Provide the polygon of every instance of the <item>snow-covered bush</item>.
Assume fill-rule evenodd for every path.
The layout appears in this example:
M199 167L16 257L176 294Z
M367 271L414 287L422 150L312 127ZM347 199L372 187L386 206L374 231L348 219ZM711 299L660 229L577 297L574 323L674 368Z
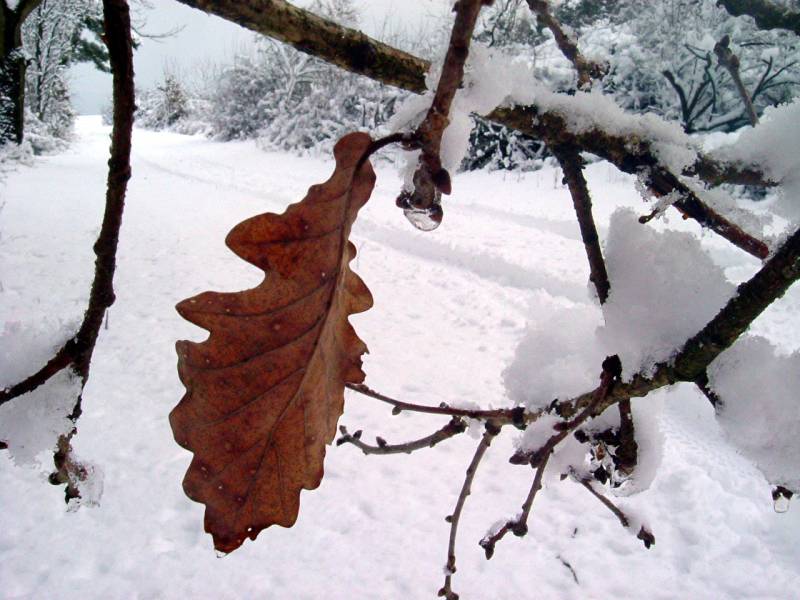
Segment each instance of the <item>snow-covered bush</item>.
M175 125L181 120L187 117L189 113L189 99L177 77L166 72L163 83L137 96L137 103L136 120L138 126L150 129L165 129Z
M276 90L269 64L264 61L259 52L246 55L242 54L236 56L232 64L224 68L215 89L211 91L208 117L212 135L222 140L253 138L268 118L270 102Z
M654 3L646 0L625 0L620 2L571 0L554 4L554 15L579 36L584 54L609 65L609 72L603 82L604 89L612 94L620 105L634 113L653 113L681 122L687 132L734 131L749 123L741 98L728 71L718 64L713 50L716 43L728 34L741 63L741 76L759 115L767 107L790 101L798 92L797 70L800 59L800 49L793 34L781 30L761 31L752 21L730 19L720 12L713 0L680 0ZM476 39L492 47L497 47L516 57L528 56L537 79L556 89L574 89L576 77L571 65L562 55L549 31L537 24L525 0L503 0L494 3L481 18ZM536 156L536 147L505 130L478 120L464 168L471 169L484 167L511 168L526 163L511 155Z
M26 108L25 117L26 130L23 145L28 145L34 154L49 154L63 151L68 147L72 131L74 115L69 104L60 104L61 119L47 123L42 121L30 110Z
M224 68L216 89L212 92L208 114L212 134L222 140L256 138L263 147L294 151L327 150L346 131L365 129L373 130L386 122L393 113L396 102L403 94L384 85L344 72L278 42L258 41L254 52L237 56L232 65Z
M520 133L478 117L473 117L474 126L470 134L469 145L469 150L462 163L461 167L468 171L486 168L493 170L500 169L511 170L518 169L525 170L539 168L540 160L546 153L546 147L540 141L527 137Z
M654 3L642 0L628 0L620 3L601 20L586 24L580 38L586 53L608 61L611 70L604 80L605 90L612 92L620 105L635 112L652 112L682 123L685 131L733 131L749 123L740 95L729 72L719 64L714 53L715 44L725 36L730 36L734 52L739 57L741 77L759 114L767 107L788 101L797 94L796 67L800 54L795 35L783 30L761 31L750 20L726 18L713 0L682 0Z

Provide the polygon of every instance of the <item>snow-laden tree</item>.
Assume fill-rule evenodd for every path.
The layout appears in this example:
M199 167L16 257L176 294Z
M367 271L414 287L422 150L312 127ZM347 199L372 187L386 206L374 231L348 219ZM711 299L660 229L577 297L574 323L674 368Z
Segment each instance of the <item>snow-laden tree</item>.
M780 30L762 31L752 21L729 19L712 0L653 3L630 0L619 3L606 28L599 27L587 37L587 50L603 54L612 65L605 83L625 108L659 113L670 119L679 120L687 131L733 131L749 123L738 91L729 71L719 63L714 51L715 45L727 35L740 64L739 71L759 115L767 107L788 101L797 94L799 50L796 37L792 33Z
M96 0L42 0L25 21L22 28L23 46L27 61L26 84L26 105L29 111L30 128L37 137L48 136L63 139L69 137L74 116L69 96L67 73L69 66L79 59L96 59L102 65L100 54L85 54L95 46L81 38L87 22L96 23L99 7Z
M26 63L22 40L22 28L25 21L38 4L40 0L21 0L17 2L4 0L0 5L0 146L10 142L20 143L23 137L24 121L24 104Z
M189 98L187 92L177 76L165 71L163 82L152 89L138 95L136 118L137 124L141 127L151 129L163 129L172 127L189 115Z
M103 27L101 2L97 0L22 0L3 2L0 6L0 145L10 142L20 143L27 125L35 146L43 149L59 138L65 138L69 132L73 116L69 100L66 70L74 62L91 62L100 70L109 71L107 50L100 38Z

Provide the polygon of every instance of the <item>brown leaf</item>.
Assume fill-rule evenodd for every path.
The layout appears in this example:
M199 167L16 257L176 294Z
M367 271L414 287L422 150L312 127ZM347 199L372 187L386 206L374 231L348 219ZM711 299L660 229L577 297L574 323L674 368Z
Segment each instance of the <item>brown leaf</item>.
M347 239L358 211L369 198L376 178L369 162L358 165L372 139L358 132L342 138L335 147L336 170L326 183L310 187L307 196L280 215L262 214L238 224L225 241L235 253L266 272L265 280L254 289L233 293L206 292L180 303L176 309L185 318L211 332L204 343L178 342L178 371L187 392L169 416L176 442L195 454L182 484L188 497L206 505L205 530L213 535L215 549L229 553L270 525L292 526L298 515L300 489L314 489L321 483L325 445L331 443L343 405L344 384L362 382L361 355L368 350L348 321L348 316L371 308L373 298L362 280L348 268L356 249Z

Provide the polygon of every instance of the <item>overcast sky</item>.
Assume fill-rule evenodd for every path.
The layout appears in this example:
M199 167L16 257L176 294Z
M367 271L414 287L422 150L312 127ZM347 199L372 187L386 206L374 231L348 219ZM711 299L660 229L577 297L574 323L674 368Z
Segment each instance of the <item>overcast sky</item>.
M254 34L236 25L188 7L173 0L153 0L151 10L138 10L139 29L144 33L155 35L179 29L178 33L163 39L142 38L141 44L134 57L137 87L145 89L161 82L165 69L185 75L197 64L227 62L236 51L251 45ZM391 30L415 30L429 24L436 15L442 15L450 5L450 0L371 0L364 2L357 0L353 3L362 11L361 20L363 30L374 35L383 30L386 22ZM80 114L97 114L104 105L110 104L111 90L111 78L86 65L78 65L71 70L71 86L74 104ZM309 4L310 0L294 2L300 6Z

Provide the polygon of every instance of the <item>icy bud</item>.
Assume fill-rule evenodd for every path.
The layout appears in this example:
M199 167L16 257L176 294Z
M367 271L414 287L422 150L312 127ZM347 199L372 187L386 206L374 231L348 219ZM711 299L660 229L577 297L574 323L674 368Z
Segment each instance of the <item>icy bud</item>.
M403 190L396 200L396 205L403 209L404 214L414 227L423 231L432 231L440 225L443 217L443 211L441 205L441 194L450 192L450 178L446 170L438 169L435 175L431 175L431 171L421 164L414 174L413 180L414 190Z
M774 505L774 509L776 513L784 513L788 512L790 503L793 493L783 486L779 486L772 490L772 494Z

